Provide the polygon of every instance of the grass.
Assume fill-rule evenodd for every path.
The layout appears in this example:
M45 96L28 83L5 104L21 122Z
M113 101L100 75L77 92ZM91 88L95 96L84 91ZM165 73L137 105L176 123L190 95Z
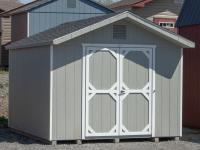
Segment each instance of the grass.
M0 70L0 74L7 74L9 72L5 70Z
M2 116L1 118L0 116L0 127L7 127L8 125L8 119L6 117Z

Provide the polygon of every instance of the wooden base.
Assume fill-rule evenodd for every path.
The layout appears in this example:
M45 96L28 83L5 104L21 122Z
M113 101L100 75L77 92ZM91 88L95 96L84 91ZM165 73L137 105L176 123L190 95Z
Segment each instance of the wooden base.
M120 139L119 138L115 138L114 140L113 138L113 143L119 143L120 141Z
M180 141L180 137L175 137L174 140L176 141Z
M57 141L52 141L51 145L52 143L52 146L56 146L57 145Z
M82 140L76 140L76 144L81 145L82 144Z
M152 141L156 143L159 143L159 138L153 138Z

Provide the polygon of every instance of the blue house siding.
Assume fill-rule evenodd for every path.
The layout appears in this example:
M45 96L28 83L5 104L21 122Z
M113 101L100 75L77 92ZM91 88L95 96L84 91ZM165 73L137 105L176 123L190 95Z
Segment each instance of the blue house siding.
M109 13L113 12L112 11L108 9L102 7L90 1L86 0L76 0L76 8L68 8L67 5L67 0L55 0L54 2L48 3L44 5L29 11L29 24L28 22L29 28L29 36L56 26L66 22L76 21L77 20L84 19L101 15Z

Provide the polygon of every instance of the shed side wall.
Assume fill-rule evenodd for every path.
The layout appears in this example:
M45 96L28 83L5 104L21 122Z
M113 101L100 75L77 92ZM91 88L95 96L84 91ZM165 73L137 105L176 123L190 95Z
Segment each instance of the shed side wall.
M86 0L76 0L76 8L67 8L67 0L57 0L53 2L40 7L33 10L29 12L29 35L32 35L37 33L67 22L84 19L101 15L111 12L93 3Z
M179 33L183 36L195 42L196 44L196 48L191 50L192 49L184 49L184 79L183 90L184 88L183 94L184 92L183 101L183 125L189 127L196 128L200 128L200 121L199 117L200 111L200 93L199 95L200 87L200 78L199 80L200 74L199 66L200 62L199 58L200 56L200 25L195 25L191 26L181 27Z
M181 52L181 48L180 48L142 28L125 20L114 24L123 24L127 25L127 40L113 40L112 31L112 25L110 25L70 41L54 47L54 75L53 82L54 86L53 111L53 138L62 140L65 139L69 140L81 138L81 99L82 91L81 93L82 85L82 43L103 44L124 44L155 45L157 46L156 51L156 115L155 136L160 137L180 136L180 93L181 95L180 86Z
M49 140L49 116L50 106L49 102L50 94L50 56L49 47L46 46L44 47L29 48L20 50L10 50L10 56L9 81L10 79L9 86L9 127L37 136L44 139Z

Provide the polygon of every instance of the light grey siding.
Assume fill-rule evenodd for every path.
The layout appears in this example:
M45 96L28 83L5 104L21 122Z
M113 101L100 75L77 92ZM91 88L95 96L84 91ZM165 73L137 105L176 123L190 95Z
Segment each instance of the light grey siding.
M67 47L59 46L55 46L54 49L54 56L53 63L54 61L53 86L53 122L53 139L57 140L74 139L81 139L81 111L82 79L82 61L80 57L82 56L82 52L78 47L78 49L73 46L75 45L68 45Z
M76 0L76 8L68 8L67 5L67 0L55 0L54 2L50 3L48 3L42 6L32 10L29 13L29 35L32 35L37 33L48 29L54 27L63 23L87 18L105 14L112 11L110 11L91 2L86 0Z
M50 128L49 130L50 106L50 96L49 98L50 92L50 59L49 46L41 47L30 48L18 50L10 50L10 55L9 80L10 78L9 87L9 126L12 128L40 137L44 139L49 140L49 134Z
M54 75L53 82L54 86L53 101L53 138L62 140L67 139L81 139L81 114L82 76L82 43L115 44L137 44L142 45L147 44L156 45L156 81L156 123L155 127L156 131L156 136L161 137L180 136L180 89L181 91L180 83L181 81L180 76L181 61L180 63L181 55L181 48L151 32L127 21L125 20L114 24L123 24L127 25L127 40L114 40L112 33L112 25L110 25L80 37L62 44L58 46L54 47Z
M17 41L26 37L27 37L27 31L28 33L27 28L28 28L27 25L27 13L21 13L19 14L13 15L12 18L11 34L11 38L12 42Z
M117 62L116 58L110 53L108 52L98 51L100 52L93 53L89 60L89 67L88 69L90 70L89 77L89 81L94 88L100 90L107 90L111 88L116 82L117 84ZM93 130L99 133L105 132L109 132L116 124L117 120L116 119L116 102L110 94L95 94L91 99L89 103L89 124Z

